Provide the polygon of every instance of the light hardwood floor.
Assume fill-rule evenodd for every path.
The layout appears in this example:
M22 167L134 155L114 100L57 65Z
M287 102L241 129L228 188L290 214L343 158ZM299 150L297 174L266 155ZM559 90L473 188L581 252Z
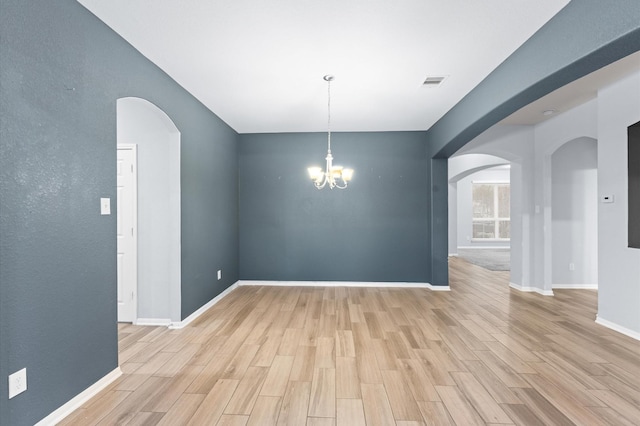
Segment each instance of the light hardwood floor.
M66 425L271 425L481 425L490 424L545 425L640 425L640 342L595 324L596 292L585 290L557 290L553 298L508 289L508 273L488 271L453 257L450 261L450 292L435 292L425 289L240 287L183 330L125 325L119 326L120 364L124 375L62 422Z

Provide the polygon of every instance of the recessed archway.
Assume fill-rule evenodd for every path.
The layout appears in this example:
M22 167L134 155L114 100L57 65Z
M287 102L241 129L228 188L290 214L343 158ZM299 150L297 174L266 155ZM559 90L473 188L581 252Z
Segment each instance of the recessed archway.
M551 175L549 181L551 196L551 213L545 217L545 229L550 229L550 241L546 242L545 268L550 275L552 288L597 288L598 276L598 224L597 141L589 137L581 137L565 142L554 150L549 159Z
M180 143L181 135L174 123L160 108L148 101L140 98L128 97L117 100L117 144L136 144L138 153L137 165L138 185L138 315L137 324L158 324L167 325L181 320L181 270Z
M448 160L449 184L448 190L449 200L449 256L460 256L471 262L493 270L501 270L505 271L510 269L510 242L506 240L499 240L497 234L494 238L484 239L478 239L474 237L473 224L472 189L479 180L486 184L491 182L491 186L503 186L510 183L510 171L511 163L507 159L492 155L474 153L452 157Z

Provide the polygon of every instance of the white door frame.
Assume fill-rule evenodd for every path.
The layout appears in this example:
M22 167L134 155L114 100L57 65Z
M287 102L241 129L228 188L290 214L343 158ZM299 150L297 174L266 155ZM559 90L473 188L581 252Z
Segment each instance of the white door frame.
M137 322L138 314L137 315L138 307L138 232L138 214L137 207L138 201L137 193L138 189L137 168L137 144L117 144L117 150L131 150L133 153L132 195L132 199L134 200L132 208L133 224L132 241L133 261L133 273L134 279L132 301L132 323L134 326ZM117 209L121 208L118 204Z

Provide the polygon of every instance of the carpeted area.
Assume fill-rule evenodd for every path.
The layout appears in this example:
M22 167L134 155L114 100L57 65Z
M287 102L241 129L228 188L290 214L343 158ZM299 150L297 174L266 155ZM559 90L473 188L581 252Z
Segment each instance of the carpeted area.
M463 259L471 263L493 271L510 271L510 248L497 248L495 249L458 249L458 256Z

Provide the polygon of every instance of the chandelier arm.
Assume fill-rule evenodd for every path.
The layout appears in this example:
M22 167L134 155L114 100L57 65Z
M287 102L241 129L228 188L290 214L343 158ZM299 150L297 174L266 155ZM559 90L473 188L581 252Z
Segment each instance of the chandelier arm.
M336 180L335 186L336 188L341 189L346 189L348 185L348 183L347 182L343 180L344 184L345 185L340 186Z
M320 190L320 189L325 188L323 187L327 184L327 180L325 176L321 182L323 183L318 182L320 181L314 182L315 187Z

